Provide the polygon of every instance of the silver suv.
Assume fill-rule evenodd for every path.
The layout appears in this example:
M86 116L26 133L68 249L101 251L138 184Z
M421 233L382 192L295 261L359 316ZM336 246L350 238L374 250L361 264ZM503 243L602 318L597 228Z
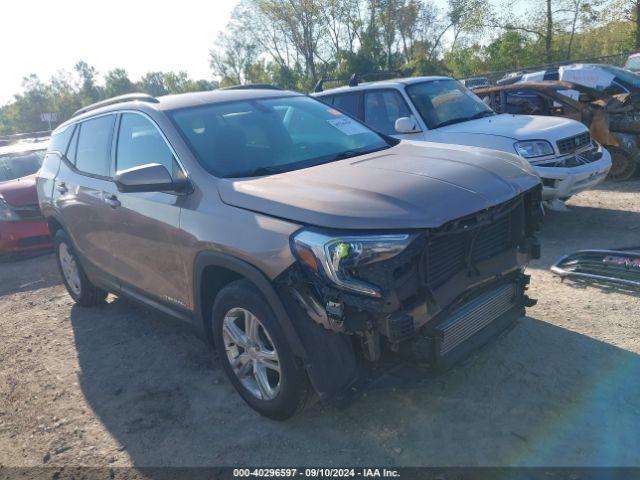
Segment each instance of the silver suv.
M448 145L433 145L427 148L375 133L361 123L312 98L287 91L263 89L230 89L157 98L137 94L116 98L82 109L55 131L37 182L40 204L55 239L57 260L68 292L83 307L103 301L108 292L125 296L197 325L215 346L229 379L247 403L262 414L279 420L293 415L314 392L324 399L348 387L358 377L357 354L378 361L383 347L399 351L417 338L426 340L422 354L433 363L446 366L520 316L527 303L525 265L539 251L533 237L540 223L540 182L519 157L499 152Z

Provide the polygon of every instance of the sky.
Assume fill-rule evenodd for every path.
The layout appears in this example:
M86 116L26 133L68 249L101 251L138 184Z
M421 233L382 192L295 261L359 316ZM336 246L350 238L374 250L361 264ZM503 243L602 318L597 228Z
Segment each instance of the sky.
M83 0L2 0L0 19L0 105L7 103L21 90L22 77L34 73L46 81L60 69L70 70L81 59L94 66L101 75L114 68L125 68L131 78L136 80L148 71L186 70L191 78L213 78L208 62L209 52L218 33L224 29L238 0L174 0L170 2L159 0Z
M231 12L239 0L92 0L0 0L0 106L8 103L16 93L21 92L22 78L35 72L42 80L48 80L61 69L70 71L80 59L96 68L101 75L114 68L125 68L131 79L136 80L149 71L185 70L194 79L212 79L212 73L209 67L209 52L219 32L224 30L230 18ZM446 0L434 0L441 9L446 5Z

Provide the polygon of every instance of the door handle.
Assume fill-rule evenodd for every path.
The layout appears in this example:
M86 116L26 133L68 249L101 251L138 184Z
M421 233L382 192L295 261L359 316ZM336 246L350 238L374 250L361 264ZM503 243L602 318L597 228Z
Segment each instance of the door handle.
M56 186L56 189L59 193L64 194L68 192L68 188L67 188L65 183L63 181Z
M117 208L121 206L121 202L118 199L116 195L110 194L105 194L104 199L105 202L112 208Z

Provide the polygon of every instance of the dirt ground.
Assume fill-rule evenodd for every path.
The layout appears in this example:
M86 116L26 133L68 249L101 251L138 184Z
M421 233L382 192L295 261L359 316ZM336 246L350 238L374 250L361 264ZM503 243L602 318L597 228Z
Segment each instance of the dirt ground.
M52 255L0 263L0 466L84 465L89 466L330 465L451 466L640 466L640 297L561 282L550 274L548 266L562 254L581 248L632 246L640 243L640 180L621 185L609 183L569 200L569 212L549 212L541 236L544 257L531 265L531 296L540 301L512 328L450 372L420 376L412 385L383 382L345 407L316 405L288 422L278 423L262 418L245 405L226 380L219 364L210 361L210 351L188 326L113 297L101 309L75 307L61 285Z

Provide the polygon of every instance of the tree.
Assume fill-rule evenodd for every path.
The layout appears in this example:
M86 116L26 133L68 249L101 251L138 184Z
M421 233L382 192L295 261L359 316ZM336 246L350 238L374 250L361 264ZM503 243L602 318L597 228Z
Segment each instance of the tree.
M130 80L126 71L121 68L117 68L110 71L105 75L105 82L104 93L107 98L134 92L136 88L135 84Z
M230 84L243 84L253 80L251 73L252 67L256 62L258 57L258 46L249 36L245 36L239 28L232 28L228 33L219 35L217 45L210 52L210 65L214 74L222 77L223 81Z
M153 96L161 96L170 93L165 84L165 78L163 72L147 72L137 83L137 89L141 91L149 94Z

